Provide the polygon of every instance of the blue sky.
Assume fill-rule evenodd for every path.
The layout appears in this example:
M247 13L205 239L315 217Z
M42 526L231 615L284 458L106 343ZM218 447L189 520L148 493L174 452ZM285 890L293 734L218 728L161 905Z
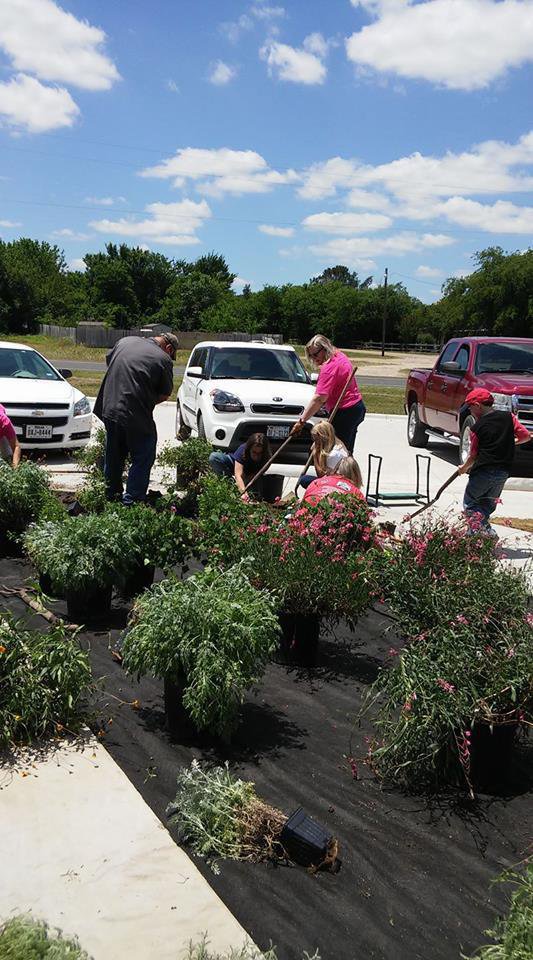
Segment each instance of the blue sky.
M59 243L74 268L84 252L102 249L107 241L138 244L176 258L192 259L211 249L223 253L239 279L258 290L266 283L302 282L329 265L340 263L380 280L387 265L392 283L400 280L425 302L438 298L443 278L469 271L473 252L495 244L509 250L528 248L533 230L533 124L532 120L533 0L323 0L227 2L223 0L113 0L0 0L0 234L4 240L26 235Z

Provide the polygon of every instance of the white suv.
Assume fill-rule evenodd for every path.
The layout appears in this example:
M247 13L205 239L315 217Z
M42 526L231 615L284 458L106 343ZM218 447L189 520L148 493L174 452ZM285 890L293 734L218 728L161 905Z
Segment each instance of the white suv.
M182 439L194 429L220 450L233 451L254 432L265 433L270 442L273 451L288 437L290 430L314 394L313 378L308 375L295 350L291 346L269 344L260 342L235 342L205 341L197 345L191 353L177 397L176 436ZM310 451L310 428L319 418L312 418L304 427L300 435L291 442L284 451L283 462L289 464L304 464Z

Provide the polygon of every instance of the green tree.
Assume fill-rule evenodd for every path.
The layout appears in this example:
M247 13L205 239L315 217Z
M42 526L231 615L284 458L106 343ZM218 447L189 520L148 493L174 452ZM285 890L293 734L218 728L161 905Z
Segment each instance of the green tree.
M54 322L64 307L64 287L66 272L66 264L62 251L55 245L26 238L7 243L0 240L0 316L4 331L19 332L35 332L38 328L38 323L42 321Z

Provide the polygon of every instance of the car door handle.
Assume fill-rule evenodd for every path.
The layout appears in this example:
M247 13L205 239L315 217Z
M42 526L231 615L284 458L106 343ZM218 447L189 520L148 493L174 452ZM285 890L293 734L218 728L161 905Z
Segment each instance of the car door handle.
M447 384L443 384L441 387L441 392L443 393L447 392Z

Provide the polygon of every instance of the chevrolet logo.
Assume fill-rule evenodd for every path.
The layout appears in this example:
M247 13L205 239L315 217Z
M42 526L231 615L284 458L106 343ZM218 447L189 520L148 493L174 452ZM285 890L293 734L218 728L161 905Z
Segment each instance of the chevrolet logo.
M32 417L33 416L39 417L44 416L44 410L33 410L31 413Z

